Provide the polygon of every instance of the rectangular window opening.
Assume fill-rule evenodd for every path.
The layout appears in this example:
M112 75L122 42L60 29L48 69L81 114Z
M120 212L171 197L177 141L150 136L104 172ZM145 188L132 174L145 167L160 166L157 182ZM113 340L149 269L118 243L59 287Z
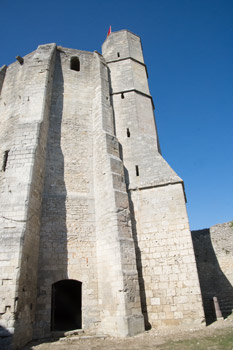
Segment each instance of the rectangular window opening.
M135 166L136 172L136 176L139 176L139 169L138 165Z
M120 57L120 53L118 51L117 53L117 57Z
M124 93L121 93L121 99L122 99L126 98L124 97Z
M3 158L2 171L4 171L5 172L7 164L9 152L9 150L6 150L4 153Z
M127 129L127 136L129 139L130 136L130 132L128 127Z

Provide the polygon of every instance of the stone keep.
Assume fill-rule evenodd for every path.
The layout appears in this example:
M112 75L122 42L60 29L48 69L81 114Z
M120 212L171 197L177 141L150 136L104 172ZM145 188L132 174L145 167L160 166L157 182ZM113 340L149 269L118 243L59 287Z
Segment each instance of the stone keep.
M153 327L199 323L203 318L202 302L186 208L183 182L161 156L153 112L153 101L148 88L147 71L144 63L140 38L127 30L111 33L102 46L102 54L58 47L54 44L41 45L33 52L0 71L0 151L1 161L0 184L1 224L0 279L0 328L2 345L13 341L13 347L19 347L34 338L41 338L49 335L51 331L79 328L95 333L103 333L115 336L133 335Z

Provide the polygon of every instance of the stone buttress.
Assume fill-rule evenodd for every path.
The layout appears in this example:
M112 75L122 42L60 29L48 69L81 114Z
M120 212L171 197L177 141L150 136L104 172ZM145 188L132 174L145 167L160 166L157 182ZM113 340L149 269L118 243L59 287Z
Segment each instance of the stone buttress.
M110 98L109 73L105 61L96 54L95 61L95 87L93 104L94 142L94 179L96 210L97 265L98 269L98 287L100 309L101 325L101 329L108 334L123 336L132 335L136 334L144 330L144 324L142 315L140 302L138 278L136 266L136 258L132 233L128 198L125 185L123 164L119 156L119 143L115 136L113 120L113 112Z

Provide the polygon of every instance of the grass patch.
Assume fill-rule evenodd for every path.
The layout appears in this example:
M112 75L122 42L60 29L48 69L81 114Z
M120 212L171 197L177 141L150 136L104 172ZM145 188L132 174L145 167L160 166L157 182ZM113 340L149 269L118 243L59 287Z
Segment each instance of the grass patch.
M210 336L197 338L193 338L184 340L176 341L170 341L163 344L159 347L159 350L233 350L233 331L232 329L228 329L223 332L216 331L216 334ZM225 334L220 334L220 333L224 333Z

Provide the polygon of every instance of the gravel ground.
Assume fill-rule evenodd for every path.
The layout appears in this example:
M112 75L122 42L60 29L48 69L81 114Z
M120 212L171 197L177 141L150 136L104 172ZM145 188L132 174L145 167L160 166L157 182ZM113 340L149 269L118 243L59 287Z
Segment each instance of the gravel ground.
M231 317L226 320L218 321L207 327L203 326L190 329L174 329L152 330L130 338L92 337L87 335L81 336L74 335L63 338L57 340L53 339L45 339L39 342L31 342L21 350L108 350L145 350L168 350L177 349L181 350L192 349L196 350L207 349L215 350L216 349L233 350L233 317Z

